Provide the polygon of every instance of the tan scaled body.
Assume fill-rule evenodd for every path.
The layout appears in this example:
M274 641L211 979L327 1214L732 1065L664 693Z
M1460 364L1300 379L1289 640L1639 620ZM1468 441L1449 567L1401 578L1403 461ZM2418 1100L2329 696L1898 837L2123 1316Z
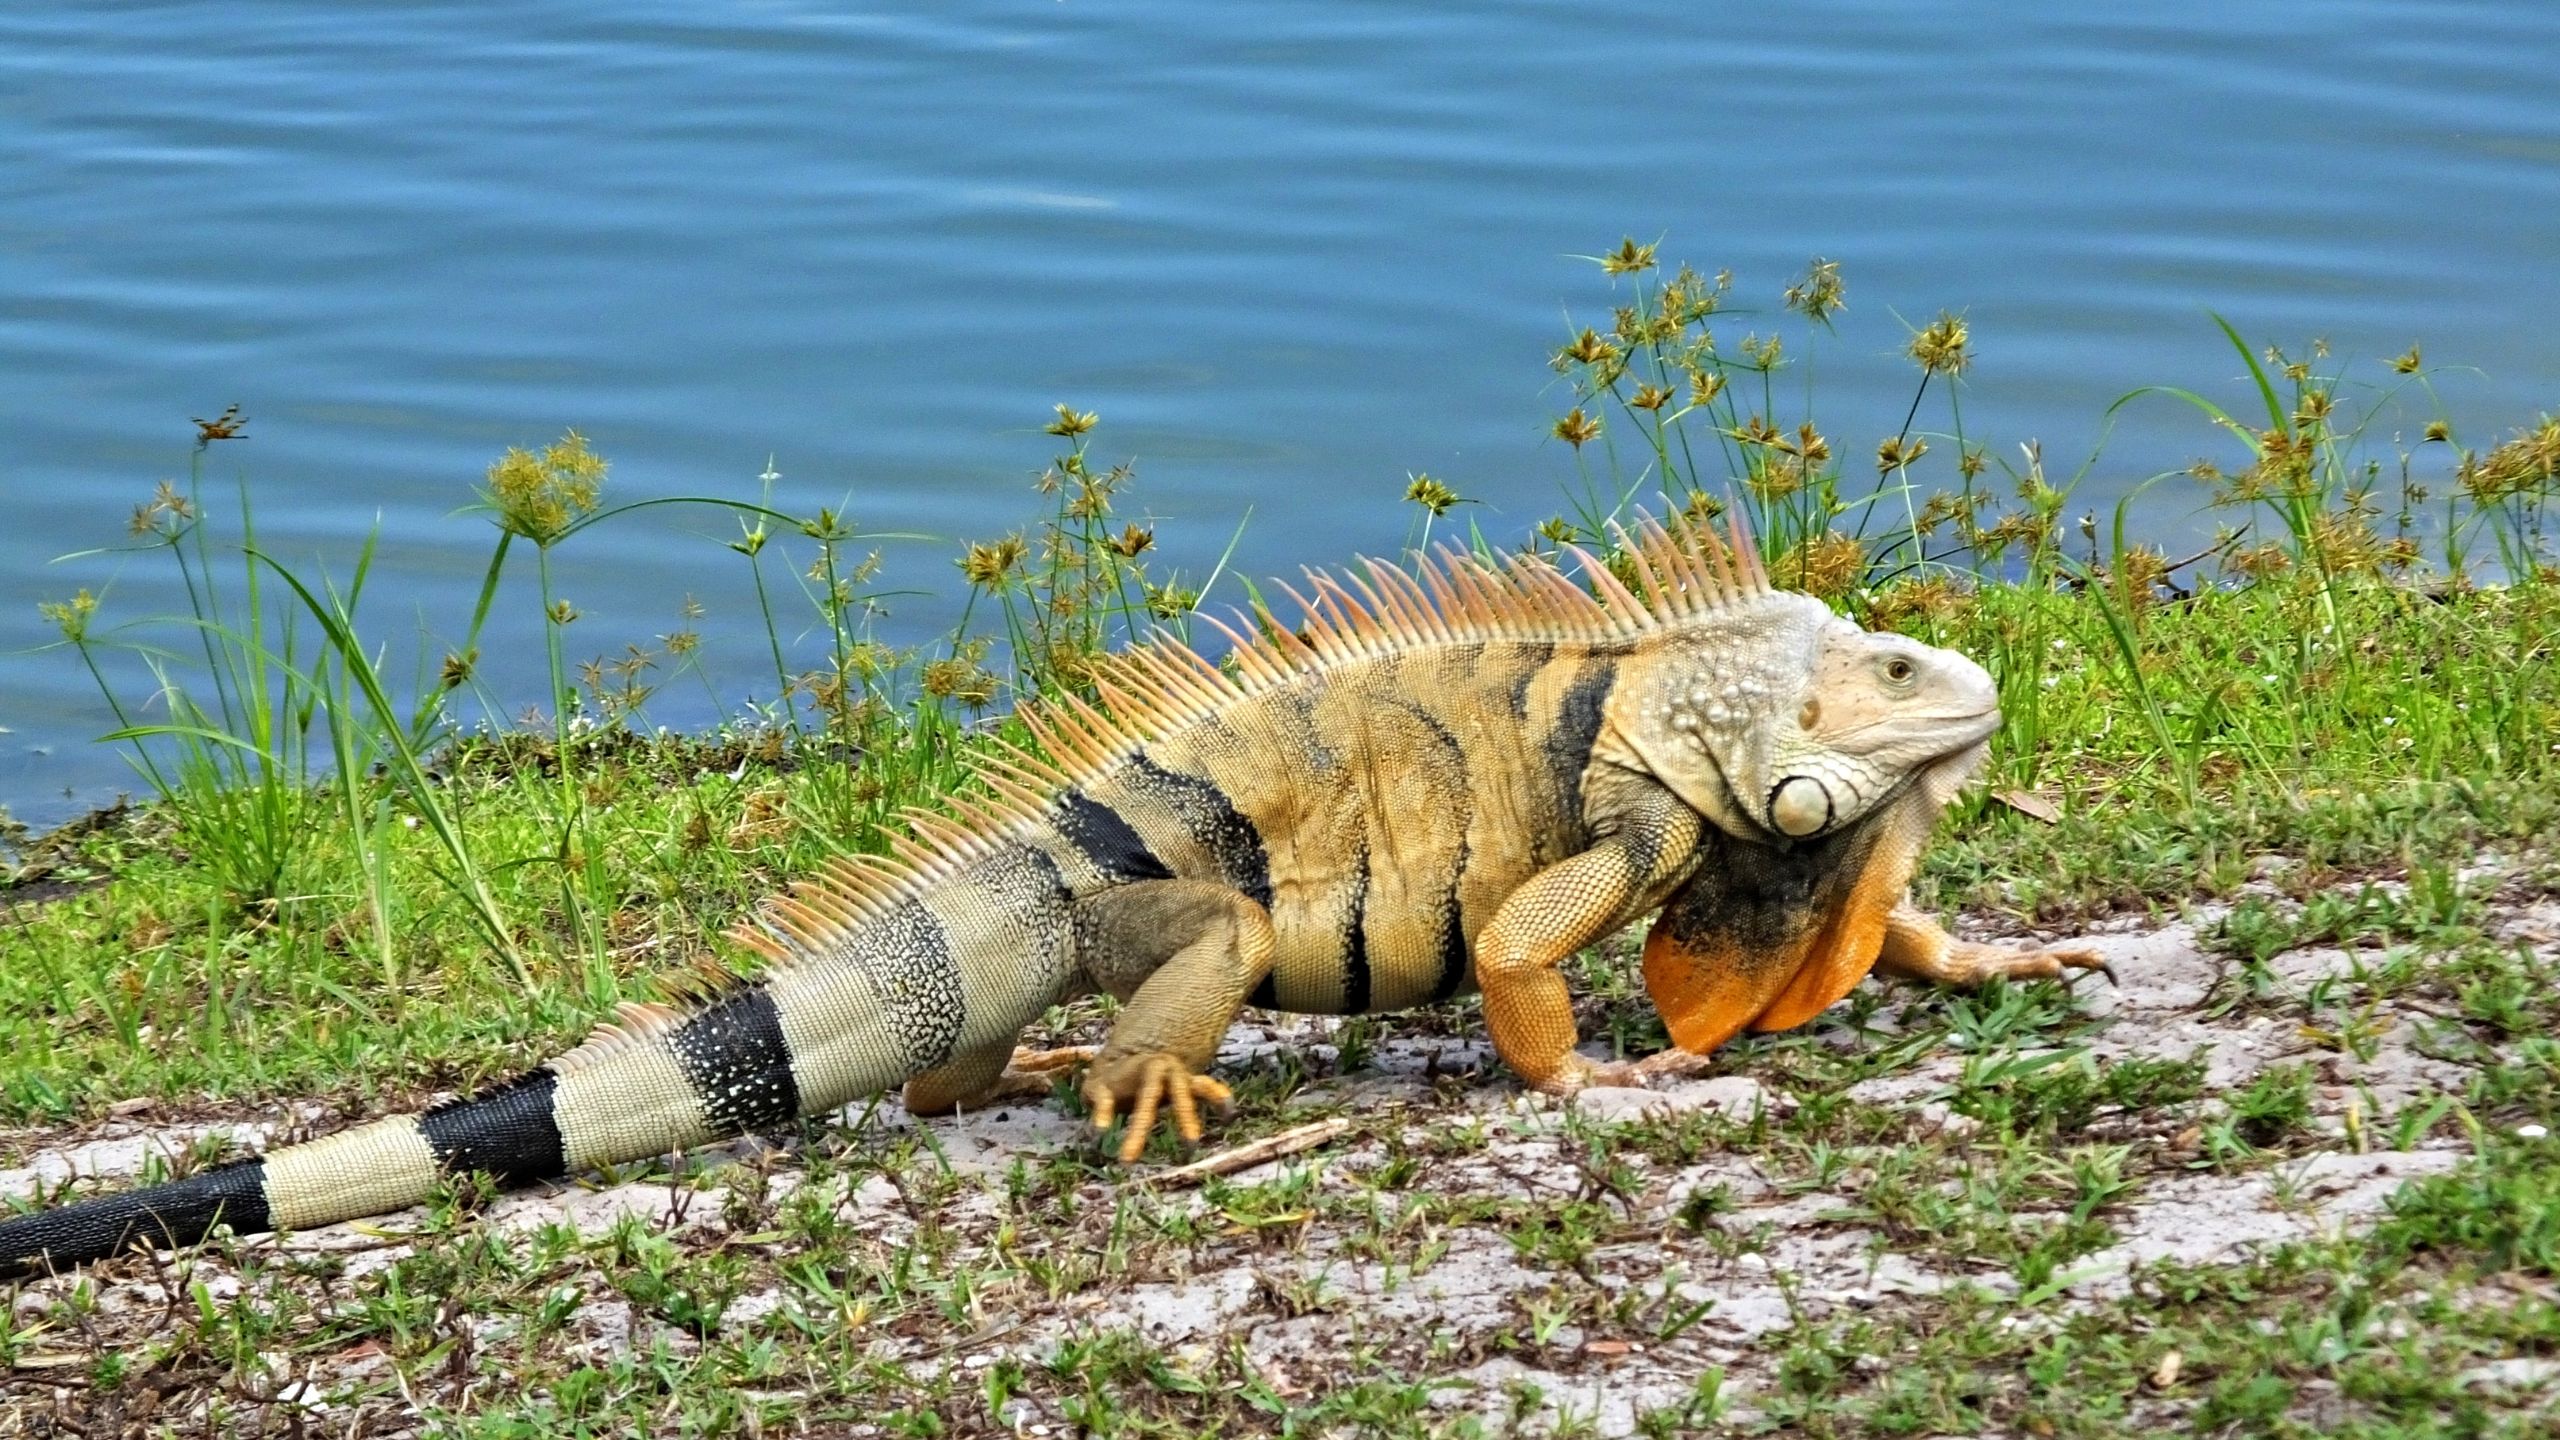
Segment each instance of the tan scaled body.
M1442 999L1479 984L1497 1050L1527 1082L1553 1091L1687 1068L1742 1027L1784 1029L1817 1015L1874 967L1957 985L2096 965L2088 951L2027 954L1958 945L1904 897L1926 831L1981 759L1998 711L1990 679L1961 656L1849 626L1813 600L1772 590L1746 544L1649 526L1627 548L1637 592L1594 564L1595 597L1531 562L1494 574L1454 557L1414 578L1381 566L1351 584L1317 575L1303 634L1240 643L1241 685L1203 678L1187 652L1139 651L1106 684L1110 715L1038 717L1053 753L1076 757L1078 792L1109 809L1169 875L1160 891L1133 885L1112 902L1117 915L1122 961L1086 960L1097 982L1134 1002L1085 1084L1100 1123L1135 1105L1123 1156L1134 1157L1160 1102L1175 1102L1185 1134L1197 1134L1188 1101L1225 1092L1199 1075L1242 1000L1284 1010L1356 1014ZM1604 1068L1578 1055L1562 959L1669 903L1647 947L1646 981L1684 1053ZM1254 854L1205 838L1201 797L1212 793L1251 836ZM1252 948L1174 944L1207 914ZM1153 950L1181 975L1157 981Z
M899 1084L918 1113L984 1103L1077 1063L1097 1126L1127 1118L1120 1156L1135 1159L1161 1110L1196 1140L1200 1105L1227 1095L1205 1072L1241 1007L1353 1014L1406 1008L1478 987L1495 1048L1524 1081L1552 1092L1688 1069L1738 1030L1802 1024L1875 969L1954 985L2098 966L2088 951L2025 953L1955 943L1904 895L1927 830L1979 762L1999 716L1989 676L1960 655L1850 626L1812 599L1772 589L1739 528L1730 541L1649 523L1624 540L1624 577L1585 558L1582 584L1531 557L1492 566L1460 554L1338 578L1317 574L1294 627L1261 614L1222 666L1167 641L1106 658L1095 704L1073 698L1023 707L1042 754L1006 749L948 815L914 813L887 855L836 860L736 935L770 962L757 979L726 978L682 1005L630 1005L584 1044L496 1090L159 1186L0 1220L0 1269L83 1262L135 1242L188 1243L224 1224L242 1232L358 1218L416 1203L460 1171L520 1184L657 1155L836 1108ZM1643 975L1680 1049L1648 1060L1599 1065L1581 1055L1561 961L1657 910ZM1099 989L1126 1002L1099 1052L1016 1053L1021 1031L1061 998Z

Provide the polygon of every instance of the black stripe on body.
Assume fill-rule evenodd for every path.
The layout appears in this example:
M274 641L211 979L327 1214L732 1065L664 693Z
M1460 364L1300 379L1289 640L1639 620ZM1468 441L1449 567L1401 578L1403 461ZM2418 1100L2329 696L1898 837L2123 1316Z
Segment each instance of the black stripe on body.
M732 991L690 1017L668 1035L668 1047L700 1101L706 1121L722 1133L746 1133L778 1125L797 1117L801 1107L788 1046L772 996L762 985L748 985Z
M225 1224L238 1234L261 1233L272 1228L264 1184L264 1160L253 1159L228 1164L171 1184L91 1199L0 1222L0 1274L71 1266L107 1257L136 1244L173 1248L194 1244Z
M912 900L889 909L863 924L856 956L887 1010L888 1029L901 1040L912 1072L939 1067L953 1056L967 1019L967 1002L957 961L951 952L950 937L936 916Z
M1531 716L1530 693L1538 674L1553 657L1554 647L1553 643L1538 642L1520 646L1514 676L1509 688L1510 713L1516 721L1526 722Z
M1080 850L1106 879L1117 882L1171 879L1175 876L1120 813L1074 788L1057 796L1052 823L1056 833Z
M1433 712L1420 705L1400 700L1392 703L1429 732L1455 772L1455 789L1464 802L1464 812L1454 818L1458 850L1437 909L1439 925L1439 965L1431 993L1432 1001L1446 1000L1456 993L1469 974L1469 958L1465 942L1460 890L1471 855L1468 837L1474 819L1475 797L1470 791L1465 752L1455 733ZM1534 677L1534 669L1524 669L1513 700L1525 716L1528 681ZM1362 898L1365 903L1367 868L1364 856ZM1347 1013L1364 1013L1368 1007L1365 1002ZM1552 645L1541 645L1537 649L1551 654Z
M1615 667L1601 662L1570 686L1561 703L1555 728L1545 738L1543 748L1550 774L1563 806L1562 820L1578 829L1584 824L1582 782L1602 721L1604 708L1615 678Z
M1356 857L1344 939L1342 1015L1367 1014L1371 1005L1373 980L1365 933L1367 902L1371 886L1369 848L1363 842Z
M1268 854L1259 831L1219 786L1206 778L1166 769L1141 751L1131 756L1121 782L1133 793L1162 804L1219 863L1224 881L1268 910L1273 900Z
M1316 701L1324 693L1320 678L1307 685L1273 693L1269 702L1271 715L1285 720L1289 739L1298 746L1298 759L1311 773L1319 775L1339 771L1341 767L1337 752L1328 742L1323 722L1316 712ZM1392 657L1378 657L1383 663Z
M1471 958L1464 932L1462 908L1454 888L1456 881L1453 877L1453 890L1441 912L1439 970L1431 997L1434 1002L1446 1001L1459 992L1471 975ZM1463 851L1459 874L1464 872Z
M553 1109L557 1075L545 1066L484 1095L448 1102L422 1113L417 1120L418 1130L429 1144L441 1169L448 1173L484 1172L509 1185L558 1178L566 1172L566 1147Z

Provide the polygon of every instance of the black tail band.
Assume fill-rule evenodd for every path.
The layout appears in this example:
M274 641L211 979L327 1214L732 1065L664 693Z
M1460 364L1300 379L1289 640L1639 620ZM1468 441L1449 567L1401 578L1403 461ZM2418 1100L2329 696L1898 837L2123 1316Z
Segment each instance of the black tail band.
M262 1159L228 1164L170 1184L82 1201L71 1205L0 1220L0 1275L65 1268L104 1258L136 1245L172 1248L198 1243L222 1224L243 1235L271 1229Z
M567 1173L565 1146L554 1108L557 1075L546 1065L481 1096L446 1103L420 1115L416 1122L444 1173L486 1172L507 1187L558 1178Z

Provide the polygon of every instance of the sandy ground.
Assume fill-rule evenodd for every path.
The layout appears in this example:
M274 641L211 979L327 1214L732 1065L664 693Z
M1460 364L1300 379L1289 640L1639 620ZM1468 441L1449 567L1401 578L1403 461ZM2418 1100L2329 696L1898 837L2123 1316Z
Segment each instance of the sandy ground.
M1198 1215L1211 1238L1146 1250L1122 1279L1055 1299L999 1295L967 1335L942 1326L884 1329L871 1353L920 1367L984 1368L1003 1356L1036 1357L1073 1335L1131 1328L1183 1365L1239 1338L1251 1363L1283 1397L1321 1388L1345 1356L1364 1350L1447 1381L1434 1405L1484 1415L1497 1427L1633 1434L1646 1410L1679 1405L1707 1366L1725 1370L1729 1419L1747 1421L1771 1374L1773 1335L1796 1326L1913 1303L1959 1285L2015 1296L2021 1281L1999 1265L1896 1239L1862 1220L1855 1164L1822 1187L1739 1141L1677 1166L1619 1149L1638 1177L1611 1239L1568 1263L1525 1250L1496 1223L1464 1224L1388 1247L1327 1219L1265 1227L1222 1221L1212 1191L1170 1190L1149 1202ZM2118 1239L2048 1279L2027 1324L2124 1292L2152 1263L2226 1263L2277 1243L2369 1224L2404 1180L2454 1167L2465 1155L2457 1126L2434 1126L2402 1150L2374 1120L2464 1090L2466 1067L2425 1053L2425 1012L2385 1013L2368 1058L2351 1059L2270 1006L2212 1013L2227 964L2198 943L2218 912L2200 909L2178 923L2149 922L2090 937L2112 960L2122 985L2082 984L2077 1001L2100 1024L2080 1041L2101 1064L2123 1057L2207 1057L2207 1102L2168 1119L2100 1115L2087 1137L2133 1147L2135 1187L2103 1213ZM1688 1112L1737 1122L1789 1113L1803 1101L1742 1072L1646 1090L1598 1089L1564 1102L1521 1093L1473 1037L1406 1035L1390 1017L1364 1066L1318 1078L1291 1103L1354 1116L1350 1137L1231 1178L1241 1185L1306 1171L1316 1192L1360 1190L1390 1157L1383 1133L1430 1139L1412 1186L1497 1202L1486 1213L1513 1216L1594 1194L1593 1141ZM1042 1243L1040 1236L999 1239L1005 1169L1089 1142L1080 1120L1038 1103L931 1123L945 1155L967 1180L932 1218L960 1234L960 1257ZM2219 1169L2193 1164L2195 1115L2273 1065L2314 1064L2318 1137L2271 1167ZM517 1230L561 1220L591 1233L632 1212L694 1240L718 1239L725 1208L716 1195L681 1196L663 1175L614 1186L571 1186L499 1198L477 1222ZM24 1163L0 1171L0 1193L21 1194L67 1173L120 1178L209 1126L150 1131L115 1121L76 1135L6 1137ZM1966 1057L1944 1049L1911 1069L1855 1086L1851 1098L1908 1113L1911 1135L1961 1138L1972 1123L1943 1102ZM279 1247L298 1253L340 1251L354 1286L408 1250L396 1237L414 1214L294 1235ZM866 1243L892 1250L913 1240L918 1222L888 1178L812 1180L862 1219ZM601 1354L642 1343L658 1324L602 1286L571 1317L575 1346ZM1238 1026L1221 1063L1247 1069L1276 1047L1326 1051L1331 1022ZM1696 1315L1667 1340L1598 1339L1586 1327L1595 1292L1655 1316ZM794 1159L748 1141L724 1153L749 1162L707 1182L753 1173L768 1204L804 1182ZM2273 969L2294 986L2353 973L2379 953L2312 949L2277 957ZM100 1295L101 1324L163 1309L162 1288L130 1267ZM2541 902L2504 911L2496 923L2549 957L2560 952L2560 909ZM288 1367L316 1415L332 1391L384 1366L381 1356L344 1358L328 1373ZM803 1298L771 1283L729 1306L722 1328L749 1331ZM1060 1415L1024 1399L997 1419L1019 1434L1068 1434ZM245 1142L311 1117L279 1110L226 1123ZM71 1282L31 1283L16 1302L31 1321ZM1677 1220L1693 1193L1722 1189L1702 1230ZM211 1261L197 1272L217 1298L237 1290L238 1279ZM2554 1366L2488 1380L2548 1388ZM1881 1044L1836 1028L1825 1043ZM893 1128L915 1123L889 1109L872 1122Z

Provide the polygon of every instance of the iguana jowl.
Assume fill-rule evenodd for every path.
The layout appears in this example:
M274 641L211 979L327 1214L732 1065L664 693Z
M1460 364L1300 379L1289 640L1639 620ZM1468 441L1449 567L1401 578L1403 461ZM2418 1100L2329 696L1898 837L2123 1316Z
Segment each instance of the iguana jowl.
M1876 968L1953 985L2098 965L2088 951L2026 953L1958 943L1903 899L1924 833L1980 760L1999 717L1991 678L1962 655L1849 625L1817 601L1770 587L1746 533L1721 543L1676 521L1628 536L1625 580L1584 557L1588 589L1532 557L1494 568L1454 552L1415 567L1312 578L1301 624L1236 639L1231 671L1163 641L1106 660L1096 707L1072 698L1025 709L1046 756L1010 751L982 765L983 788L951 817L917 814L887 856L838 860L736 934L769 965L684 1006L632 1005L578 1048L487 1094L295 1145L177 1182L0 1221L0 1268L77 1264L135 1242L192 1243L222 1223L244 1233L355 1219L422 1202L445 1176L474 1169L515 1184L666 1154L903 1086L919 1113L969 1105L1079 1052L1016 1058L1017 1036L1053 1002L1098 989L1127 1002L1081 1084L1099 1127L1126 1115L1122 1160L1135 1160L1162 1106L1197 1140L1199 1103L1227 1097L1204 1072L1240 1006L1339 1014L1394 1010L1478 988L1497 1051L1529 1085L1558 1092L1685 1068L1741 1029L1800 1025ZM1680 1048L1644 1062L1600 1064L1581 1056L1560 961L1657 908L1644 977Z

